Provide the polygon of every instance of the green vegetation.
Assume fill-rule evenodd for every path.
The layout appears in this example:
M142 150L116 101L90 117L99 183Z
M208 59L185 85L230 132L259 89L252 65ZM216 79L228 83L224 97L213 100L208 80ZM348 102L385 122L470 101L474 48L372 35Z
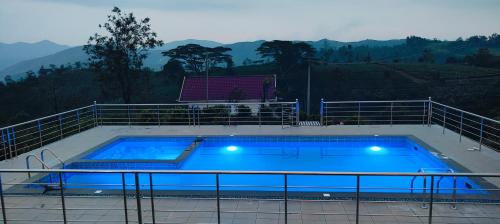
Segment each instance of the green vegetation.
M134 92L136 83L140 80L141 76L146 75L142 69L143 61L147 56L148 50L162 45L162 41L156 39L157 35L152 31L149 23L151 19L147 18L138 21L132 13L127 14L123 14L119 8L114 7L113 14L108 16L107 22L98 26L106 31L107 35L103 35L96 33L88 39L88 44L84 46L84 49L89 56L89 67L95 70L100 76L102 91L106 91L109 95L117 93L122 98L125 103L130 103L132 95Z
M223 47L204 47L194 44L183 45L162 53L170 58L161 71L153 71L142 66L148 50L162 44L150 29L149 18L137 22L133 14L123 14L116 7L103 26L109 36L93 35L84 48L90 57L89 66L85 66L78 62L73 65L57 67L53 65L48 68L41 67L37 73L28 72L23 80L15 81L7 77L4 83L0 82L0 125L2 126L91 104L95 100L100 103L173 103L177 99L183 77L202 74L208 70L209 75L238 75L277 74L279 101L293 101L297 98L304 104L307 88L307 70L311 66L311 108L313 113L318 112L320 99L331 100L384 100L427 99L430 95L434 100L490 117L500 119L500 58L494 54L500 47L500 38L496 33L489 37L473 36L466 40L446 41L430 40L418 37L407 37L405 44L375 47L346 45L333 50L325 41L319 50L305 42L279 41L264 42L255 50L263 59L241 66L233 67L232 56L227 53L231 49ZM221 114L231 113L228 108L205 108L206 112ZM236 101L242 98L242 93L235 91L231 100ZM240 108L241 117L251 116L247 108ZM273 108L262 108L260 112L273 111ZM315 114L308 119L316 119Z
M208 47L204 47L196 44L186 44L188 45L183 45L168 51L162 52L163 55L171 58L166 64L178 64L190 72L196 74L200 74L204 71L206 72L212 68L222 63L225 63L228 70L232 67L233 64L232 57L226 53L231 50L230 48L220 47L216 47L212 48Z
M318 111L320 99L331 100L384 100L407 99L426 99L430 95L435 100L487 116L500 118L500 69L451 64L399 63L352 63L350 64L321 64L312 66L311 79L311 108L313 113ZM120 96L106 94L101 88L100 75L93 70L73 67L45 68L40 69L38 77L30 73L28 77L18 82L10 82L6 84L0 84L0 105L7 105L0 110L0 124L6 125L90 104L95 100L101 103L119 103L123 102ZM183 75L187 73L173 69L171 73L168 69L161 72L143 71L144 75L134 84L136 88L131 98L131 103L173 103L178 97ZM306 66L300 66L278 80L279 100L293 101L296 97L304 104L306 92ZM272 64L234 67L232 74L227 74L226 68L214 68L210 75L231 75L276 74L278 69Z

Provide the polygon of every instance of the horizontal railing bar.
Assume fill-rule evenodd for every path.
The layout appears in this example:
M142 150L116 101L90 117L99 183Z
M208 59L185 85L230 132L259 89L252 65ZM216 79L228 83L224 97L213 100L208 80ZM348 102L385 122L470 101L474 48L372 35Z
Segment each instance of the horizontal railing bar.
M86 106L74 109L59 113L51 115L45 117L39 118L24 122L20 123L5 127L0 128L0 130L16 127L21 125L28 124L33 122L37 122L37 121L46 119L56 117L60 115L67 114L67 113L76 112L76 111L92 107L95 105L88 105L90 106Z
M247 175L254 174L258 175L262 174L275 175L321 175L328 176L332 175L337 176L411 176L446 176L469 177L500 177L500 173L431 173L409 172L328 172L320 171L316 172L310 171L239 171L217 170L103 170L61 169L0 169L0 173L25 173L29 172L46 173L142 173L146 174L150 173L155 174L249 174Z
M429 100L387 100L385 101L324 101L325 104L340 103L392 103L390 102L397 103L412 103L421 102L419 103L425 102L429 102Z
M222 102L210 102L206 103L186 103L166 104L97 104L97 106L149 106L194 106L215 105L276 105L293 104L293 105L297 102L271 102L267 103L255 102L236 102L232 103Z
M125 221L121 220L68 220L66 221L71 223L76 222L80 222L87 223L85 222L100 223L122 223ZM43 220L21 219L6 219L5 221L14 222L30 222L32 223L33 221L40 222L58 222L62 223L65 221L63 220ZM4 221L3 219L0 219L0 221Z
M460 112L464 112L462 113L466 114L481 118L485 120L490 121L497 124L500 124L500 121L497 121L493 119L486 117L473 113L463 110L450 106L436 102L437 101L430 101L434 104L440 105L440 106L448 108L459 111Z
M324 106L324 108L328 109L332 108L333 109L350 108L357 108L360 106L357 104L352 105L354 106L340 106L336 107L328 106ZM423 106L421 105L409 106L393 105L392 107L393 109L402 108L423 108ZM391 108L391 105L370 106L366 105L362 105L362 108Z

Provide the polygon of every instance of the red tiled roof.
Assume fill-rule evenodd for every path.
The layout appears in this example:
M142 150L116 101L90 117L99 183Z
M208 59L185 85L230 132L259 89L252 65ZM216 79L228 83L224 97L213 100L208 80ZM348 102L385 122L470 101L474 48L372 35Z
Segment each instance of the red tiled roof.
M240 91L242 98L239 100L262 100L264 91L263 87L266 79L270 81L266 100L274 100L276 96L275 79L275 75L255 75L251 76L226 76L208 77L208 101L226 101L230 100L232 94L236 91ZM185 77L179 99L180 102L185 102L204 101L207 99L206 94L206 76L193 76L191 77Z

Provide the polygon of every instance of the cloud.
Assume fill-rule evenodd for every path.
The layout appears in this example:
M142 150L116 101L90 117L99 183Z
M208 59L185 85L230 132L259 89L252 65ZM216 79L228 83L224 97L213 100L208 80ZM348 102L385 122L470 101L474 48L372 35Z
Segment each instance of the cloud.
M262 39L316 40L326 38L347 41L366 39L384 39L403 38L409 35L417 35L430 38L451 39L473 35L487 35L500 31L500 12L500 1L488 0L469 1L465 0L314 0L307 1L299 0L174 0L79 0L0 0L0 42L35 41L46 39L65 44L77 45L85 43L89 36L97 30L97 25L104 22L113 6L118 6L125 12L132 12L139 18L150 17L153 29L163 40L168 41L191 38L212 40L226 43Z
M235 10L243 8L249 5L243 1L221 0L149 0L145 1L131 0L30 0L35 2L77 5L87 7L111 8L115 6L130 8L134 8L157 9L165 11L194 11L217 10L217 11L224 10Z

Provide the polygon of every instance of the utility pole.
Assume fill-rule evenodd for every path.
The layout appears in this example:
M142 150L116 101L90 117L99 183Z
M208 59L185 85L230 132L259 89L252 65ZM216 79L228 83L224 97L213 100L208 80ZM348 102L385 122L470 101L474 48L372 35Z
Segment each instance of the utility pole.
M306 114L309 115L310 113L310 82L311 76L310 78L311 72L311 61L312 60L308 59L308 67L307 84L307 101Z
M209 99L208 92L208 82L209 80L208 75L209 73L208 68L209 70L208 65L208 53L207 51L205 61L206 77L206 100L208 104Z

